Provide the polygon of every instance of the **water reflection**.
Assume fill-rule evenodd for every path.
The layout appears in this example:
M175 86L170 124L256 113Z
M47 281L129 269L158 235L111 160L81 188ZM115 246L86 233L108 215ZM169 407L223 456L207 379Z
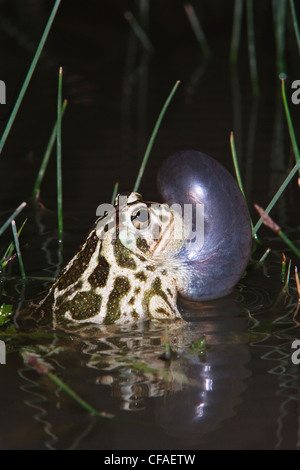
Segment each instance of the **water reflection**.
M189 321L180 322L167 327L147 324L140 324L135 326L99 328L92 326L82 330L79 335L74 332L67 341L57 332L54 340L50 343L42 342L33 346L32 341L28 349L37 354L52 367L54 371L74 389L78 389L78 373L80 373L81 392L87 401L92 403L96 409L115 414L117 421L126 410L126 420L130 423L141 425L145 414L152 413L156 422L166 435L180 441L182 445L194 445L199 444L201 436L219 427L224 420L234 415L242 393L245 388L244 379L250 375L246 365L249 359L249 355L245 340L245 329L247 325L247 316L235 297L229 297L199 306L185 305L181 307L183 314ZM53 410L53 406L61 408L63 399L60 393L49 396L49 384L38 378L34 381L31 373L22 368L20 376L31 385L21 386L26 395L23 402L34 409L33 417L43 424L44 431L49 435L49 429L57 427L56 414ZM206 338L206 348L199 347L198 339ZM63 418L65 422L74 419L68 414ZM55 441L64 440L67 436L56 436ZM169 346L172 351L171 360L166 352ZM109 426L106 420L101 422L103 427ZM84 432L85 425L83 420L83 427L78 434ZM40 413L36 413L37 400ZM41 415L48 417L41 421ZM132 414L127 411L140 411Z
M190 379L197 377L199 381L197 386L190 386L184 390L180 390L173 394L168 394L158 405L156 409L157 420L164 429L167 434L177 438L186 446L200 445L203 436L220 427L224 421L235 414L238 406L242 399L241 394L246 389L245 380L250 374L247 365L250 357L246 341L247 318L244 311L234 297L229 296L215 302L189 309L186 314L191 322L188 328L192 331L202 331L205 335L210 348L206 354L205 362L195 361L189 364L187 368L187 374Z

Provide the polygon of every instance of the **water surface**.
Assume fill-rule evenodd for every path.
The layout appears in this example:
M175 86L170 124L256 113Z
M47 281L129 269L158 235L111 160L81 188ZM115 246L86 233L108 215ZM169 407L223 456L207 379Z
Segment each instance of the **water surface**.
M55 157L51 161L41 189L40 201L47 208L29 206L17 220L18 226L28 217L20 240L28 282L21 283L17 261L12 262L1 281L2 301L13 304L16 312L53 276L75 251L94 221L97 205L110 201L115 181L119 181L121 192L133 187L142 157L161 107L176 80L182 80L160 129L140 189L145 199L156 200L155 175L162 159L180 149L197 149L214 157L233 173L229 136L234 130L243 181L253 221L258 219L252 208L254 202L266 206L293 163L290 142L281 99L270 11L257 12L258 68L261 92L256 99L251 90L246 42L243 37L236 71L230 69L228 60L231 30L231 11L225 2L204 2L199 10L212 52L211 59L206 62L186 19L180 2L163 2L151 2L149 33L156 51L150 57L140 45L123 16L123 2L89 2L91 8L83 10L79 2L64 1L61 6L46 46L1 157L1 222L30 194L55 120L58 67L63 65L63 94L69 101L63 124L63 166L64 246L60 251L57 239ZM299 315L295 316L298 301L293 266L298 262L278 239L263 227L259 232L263 244L253 256L257 260L270 245L272 251L263 267L250 270L229 297L202 305L180 305L186 323L171 328L166 339L166 329L145 324L99 332L93 336L68 335L58 332L34 337L4 337L7 351L6 365L1 365L1 417L0 446L5 449L299 449L299 366L292 363L292 342L299 337ZM18 2L3 2L0 57L3 77L7 85L7 104L0 107L2 132L51 7L50 2L23 2L22 12ZM91 416L49 379L25 364L20 353L23 348L40 354L58 376L97 410L115 414L115 419L102 419ZM299 246L299 190L293 181L271 213ZM299 58L289 40L286 83L288 98L292 81L299 78ZM288 294L282 297L281 253L293 260ZM179 357L170 361L162 359L167 339ZM204 335L208 346L204 352L191 350L191 345ZM299 128L299 109L289 101L296 133ZM12 237L8 231L1 238L1 247L6 248ZM125 2L128 9L134 10L133 2Z

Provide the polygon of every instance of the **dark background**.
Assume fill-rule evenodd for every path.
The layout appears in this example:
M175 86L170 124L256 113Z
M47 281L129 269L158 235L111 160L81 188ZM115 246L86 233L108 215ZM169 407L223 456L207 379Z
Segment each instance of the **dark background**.
M86 1L62 0L45 47L1 156L1 208L12 209L30 195L56 117L58 69L63 66L63 97L69 101L63 122L62 134L64 215L77 214L88 227L94 219L97 205L110 200L114 183L119 180L121 192L132 189L146 147L160 110L176 80L181 83L168 109L156 139L140 189L146 199L156 197L155 176L161 161L176 150L192 148L205 152L218 159L233 173L233 167L229 142L230 131L234 130L241 170L250 207L254 201L266 206L291 162L290 143L281 101L271 1L254 2L255 40L260 96L255 98L252 91L248 55L246 15L244 11L238 62L234 73L229 63L234 1L193 1L194 6L211 50L211 58L207 63L188 21L181 1L150 1L145 26L155 51L151 56L147 54L124 17L124 12L129 9L141 23L140 3L132 1ZM28 69L52 7L53 1L1 1L0 55L1 77L7 85L7 104L0 107L2 131ZM287 78L286 89L289 97L292 80L299 79L299 57L288 9L285 53ZM54 151L41 191L41 200L50 209L56 210L56 167ZM299 109L289 101L295 127L299 125ZM285 212L295 208L294 193Z

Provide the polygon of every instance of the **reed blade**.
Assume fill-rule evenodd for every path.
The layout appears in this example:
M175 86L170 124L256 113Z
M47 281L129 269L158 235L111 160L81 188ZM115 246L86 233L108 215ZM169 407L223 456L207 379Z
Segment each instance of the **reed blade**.
M59 6L61 0L56 0L54 6L47 23L39 44L28 71L22 86L15 104L4 131L0 143L0 155L2 151L10 131L19 109L26 91L30 82L32 76L43 49L45 43L52 25Z
M14 243L16 251L20 269L21 275L23 281L26 281L26 276L24 268L20 247L18 236L18 232L17 232L15 220L12 220L11 224L13 235Z
M22 202L18 207L0 228L0 235L4 234L3 233L8 227L11 223L21 211L25 208L27 204L26 202Z
M286 74L282 73L279 76L281 83L282 97L286 116L288 127L290 137L293 150L295 157L296 162L297 164L300 160L300 156L295 133L290 113L287 100L285 89L285 79L287 78ZM299 170L298 184L300 187L300 168Z
M58 222L59 242L62 243L63 237L63 209L62 186L62 165L61 142L61 132L62 110L62 66L59 70L58 89L57 112L57 134L56 132L57 140L57 202L58 218Z
M154 141L161 123L167 108L173 97L179 84L180 84L180 81L177 81L173 87L167 99L164 104L162 109L160 113L154 128L144 155L142 163L135 183L133 191L137 192L148 160Z
M34 186L32 193L32 199L34 199L38 198L39 193L41 184L44 177L49 160L53 148L57 137L57 120L54 126L43 158ZM67 100L64 100L62 107L62 112L61 117L62 119L67 105Z

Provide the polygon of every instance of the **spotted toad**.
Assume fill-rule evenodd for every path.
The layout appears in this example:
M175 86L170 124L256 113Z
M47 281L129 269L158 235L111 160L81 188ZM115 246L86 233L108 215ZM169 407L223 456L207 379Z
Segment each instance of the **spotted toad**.
M151 319L160 320L181 318L177 306L176 272L179 266L175 254L182 243L184 230L180 216L165 204L155 204L143 201L140 194L133 192L127 196L118 195L113 206L98 219L83 244L52 285L38 307L41 314L51 308L54 328L66 319L76 323L90 322L107 325L141 321Z

